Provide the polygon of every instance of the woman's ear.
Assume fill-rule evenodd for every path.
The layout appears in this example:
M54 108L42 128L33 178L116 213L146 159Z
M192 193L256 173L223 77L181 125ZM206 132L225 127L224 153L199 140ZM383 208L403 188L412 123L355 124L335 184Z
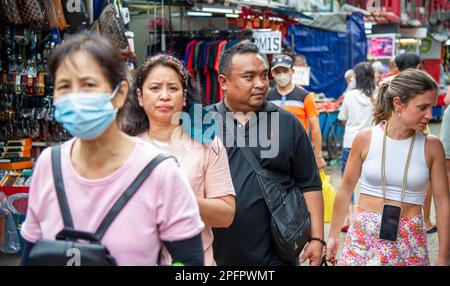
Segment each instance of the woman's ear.
M122 108L126 101L129 89L129 86L127 82L126 81L122 81L119 85L118 89L113 99L112 100L113 105L117 108L119 109Z
M136 92L139 104L139 106L143 107L143 98L142 93L139 87L138 89L137 87Z
M397 112L402 112L403 107L404 109L404 105L401 101L399 97L394 97L393 99L393 103L394 111Z

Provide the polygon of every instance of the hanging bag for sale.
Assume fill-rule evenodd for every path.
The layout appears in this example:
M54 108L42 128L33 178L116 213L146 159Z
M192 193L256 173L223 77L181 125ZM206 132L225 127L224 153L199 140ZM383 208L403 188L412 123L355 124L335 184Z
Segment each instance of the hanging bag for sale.
M7 199L3 192L0 192L0 252L7 254L12 254L20 252L20 244L18 234L16 230L16 226L13 219L12 215L7 206Z
M62 0L64 14L66 20L68 24L67 33L71 33L71 34L79 32L83 30L89 29L89 16L85 5L83 0Z
M50 2L53 2L54 4L54 8L58 22L58 28L60 31L64 31L67 29L68 25L66 20L65 17L61 0L54 0Z
M19 11L22 22L22 24L35 25L43 25L45 22L45 16L44 11L40 4L38 0L17 0L17 4L19 8Z
M101 14L98 20L98 25L100 29L100 34L109 39L112 45L122 54L128 55L130 51L127 38L125 34L125 27L120 13L118 13L114 4L108 4L104 9ZM119 18L115 15L119 14Z
M54 4L55 1L53 0L43 0L44 11L46 19L47 24L47 28L50 30L58 28L58 19L56 11L56 8Z
M19 10L17 0L0 0L0 12L2 19L4 19L7 24L19 25L23 23L21 19Z

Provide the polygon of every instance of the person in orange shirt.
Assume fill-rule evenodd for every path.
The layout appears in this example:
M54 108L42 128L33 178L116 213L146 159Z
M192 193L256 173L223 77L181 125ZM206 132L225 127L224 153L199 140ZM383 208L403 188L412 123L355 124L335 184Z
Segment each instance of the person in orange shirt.
M287 55L278 55L273 58L271 70L272 75L276 83L275 87L270 89L267 100L293 113L301 122L306 131L311 137L316 160L319 169L323 169L326 167L326 163L322 155L322 138L318 116L319 113L315 104L313 94L304 89L298 87L292 83L292 76L294 72L293 67L293 59Z

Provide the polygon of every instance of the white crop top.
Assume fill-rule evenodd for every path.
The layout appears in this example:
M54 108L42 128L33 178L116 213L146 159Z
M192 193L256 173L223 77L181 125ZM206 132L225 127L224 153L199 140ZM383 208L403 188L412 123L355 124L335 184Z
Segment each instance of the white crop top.
M425 158L425 142L426 137L420 131L416 135L415 145L414 144L407 176L407 181L404 202L417 205L423 205L425 197L427 185L429 181L429 170ZM398 201L401 201L401 197L403 174L412 138L401 140L397 140L387 137L386 144L386 160L385 164L386 184L386 199ZM363 164L360 179L360 193L383 198L383 192L381 186L381 171L382 151L384 131L380 125L372 127L371 141L367 156Z

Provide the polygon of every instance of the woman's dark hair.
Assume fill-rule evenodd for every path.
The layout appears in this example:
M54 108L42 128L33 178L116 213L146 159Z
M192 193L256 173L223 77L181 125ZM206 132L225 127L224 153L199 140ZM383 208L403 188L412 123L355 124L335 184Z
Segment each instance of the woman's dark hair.
M369 63L365 62L364 62L357 64L353 69L355 76L356 85L356 89L361 90L367 97L372 98L375 88L375 84L374 71L372 67Z
M69 37L59 46L53 50L49 57L48 64L49 72L53 79L55 79L57 70L60 66L67 58L73 62L72 56L76 53L80 51L88 53L96 62L103 72L111 87L113 89L123 81L128 81L128 72L126 63L120 60L121 56L112 46L109 41L109 40L99 35L84 32Z
M190 74L178 59L172 56L165 54L158 54L147 59L138 69L134 76L132 87L132 91L129 97L130 100L126 103L122 111L119 115L120 123L120 128L126 133L132 136L135 136L148 130L150 126L148 118L143 107L139 105L137 89L140 89L142 95L143 93L143 85L148 76L155 67L159 66L163 66L171 68L176 72L179 78L186 96L186 106L182 109L186 113L194 103L201 103L201 92L199 87Z
M374 112L374 123L378 124L385 120L390 119L394 110L393 98L399 97L401 102L405 104L407 103L416 96L431 91L436 93L438 89L438 86L434 79L426 72L414 69L408 69L401 72L390 81L384 83L379 90L376 106Z

